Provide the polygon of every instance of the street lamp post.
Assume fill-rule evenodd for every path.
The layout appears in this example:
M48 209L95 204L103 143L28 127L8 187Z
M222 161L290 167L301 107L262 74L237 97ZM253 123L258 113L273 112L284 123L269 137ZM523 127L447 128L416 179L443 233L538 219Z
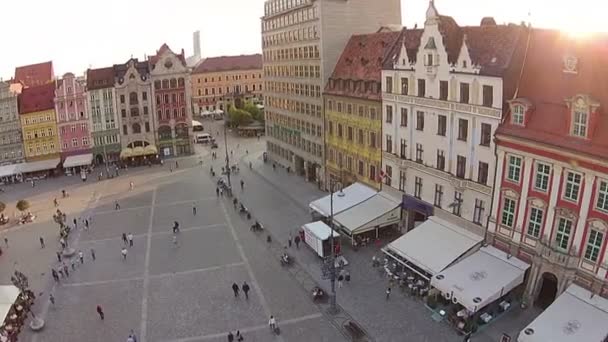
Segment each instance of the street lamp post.
M335 253L334 232L334 225L333 218L334 220L333 199L334 193L338 188L339 190L338 196L341 197L345 195L342 191L342 184L330 178L330 212L329 225L331 229L330 238L330 245L331 249L330 258L330 266L329 271L331 286L330 311L333 315L339 312L336 303L336 291L335 286L336 278L336 257Z
M229 189L229 193L231 193L231 175L229 162L229 158L227 140L227 129L226 114L223 115L225 116L224 123L224 135L225 151L226 171Z

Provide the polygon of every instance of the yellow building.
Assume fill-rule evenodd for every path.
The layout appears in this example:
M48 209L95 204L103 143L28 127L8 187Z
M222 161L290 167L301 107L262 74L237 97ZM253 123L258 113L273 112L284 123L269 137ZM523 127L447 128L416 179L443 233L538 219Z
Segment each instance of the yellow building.
M242 95L245 100L250 100L256 103L261 102L263 81L262 78L262 57L259 53L254 55L227 56L207 58L202 61L192 72L191 76L193 109L195 114L199 114L205 111L223 110L230 104L235 95Z
M326 178L340 181L345 186L355 182L361 182L379 189L383 178L381 169L382 161L382 133L381 70L385 56L398 39L400 32L381 32L363 35L353 35L347 44L329 80L324 92L325 116Z
M54 82L43 85L24 89L19 98L19 109L24 147L25 157L27 162L59 158L60 154L56 115L54 107L54 94L55 86Z

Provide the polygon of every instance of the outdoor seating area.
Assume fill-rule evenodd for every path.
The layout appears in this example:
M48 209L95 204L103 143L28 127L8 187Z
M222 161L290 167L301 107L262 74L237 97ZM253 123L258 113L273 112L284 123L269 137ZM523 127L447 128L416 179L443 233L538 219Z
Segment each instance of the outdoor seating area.
M22 292L16 287L12 285L7 285L5 286L0 286L0 315L3 320L2 324L0 326L0 341L5 342L13 342L17 341L17 337L23 328L28 315L35 298L34 293L28 290Z

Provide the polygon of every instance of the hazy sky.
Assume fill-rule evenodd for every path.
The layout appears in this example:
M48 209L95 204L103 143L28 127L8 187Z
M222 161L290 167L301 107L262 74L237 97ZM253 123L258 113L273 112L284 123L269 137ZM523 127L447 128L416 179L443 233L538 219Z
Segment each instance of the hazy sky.
M185 48L187 56L192 53L192 31L201 30L202 52L205 57L230 54L260 53L260 18L263 13L263 0L43 0L18 1L2 0L2 4L2 25L4 29L1 38L3 50L0 56L0 77L6 79L12 77L16 66L52 60L57 76L69 71L80 74L89 67L103 67L126 61L131 56L143 58L144 54L154 53L164 41L175 51ZM541 0L435 0L436 6L441 14L453 16L460 25L476 25L483 16L493 16L498 23L527 21L529 12L533 26L557 28L579 32L608 32L608 23L604 22L607 5L602 5L605 0L579 0L575 1ZM417 23L422 26L428 0L402 0L403 24L410 27ZM367 0L371 2L385 0Z

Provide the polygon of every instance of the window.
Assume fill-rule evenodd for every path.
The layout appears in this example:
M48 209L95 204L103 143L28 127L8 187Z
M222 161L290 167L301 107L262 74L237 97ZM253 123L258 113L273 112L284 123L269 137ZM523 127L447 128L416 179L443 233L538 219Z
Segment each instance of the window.
M565 189L564 196L565 199L573 201L578 201L578 199L582 178L581 174L576 173L569 171L567 173Z
M408 113L407 108L401 108L400 119L400 125L401 127L405 127L407 126L407 122L408 116L407 118Z
M440 81L440 94L439 96L440 100L444 100L444 101L448 99L448 81Z
M425 66L434 66L433 61L433 54L431 53L427 53L426 56L425 60L426 62Z
M489 167L488 163L482 162L480 160L478 168L478 183L482 184L487 185L488 177Z
M436 168L442 171L446 170L445 169L445 154L443 150L439 150L438 148L437 153L437 159Z
M550 165L538 162L536 165L536 170L534 188L539 191L548 192L548 186L551 169Z
M467 83L460 83L460 102L463 103L469 103L469 84Z
M423 161L423 149L422 144L418 143L416 145L416 162L418 163L422 163Z
M423 131L424 129L424 112L420 111L417 111L416 118L416 129L419 131Z
M504 198L503 203L502 213L501 220L501 224L508 227L513 227L515 212L516 203L515 200L508 198Z
M406 181L406 176L405 171L401 171L400 169L399 176L399 190L401 191L405 191Z
M72 138L72 147L77 147L78 145L78 140L76 138Z
M520 179L521 169L522 159L519 157L513 156L509 156L508 159L508 165L507 180L514 182L519 183Z
M132 129L134 134L138 134L141 133L141 127L138 123L134 123L136 124L133 124Z
M453 214L457 216L461 216L461 210L463 201L462 197L462 193L458 191L454 191L454 202L451 204L452 208L452 214Z
M596 207L601 210L608 211L608 182L606 181L600 181L599 183L597 199Z
M401 94L403 95L407 95L408 93L408 78L401 78Z
M388 165L386 165L385 168L386 170L384 176L384 183L389 186L391 186L392 176L392 167Z
M387 76L385 82L386 93L392 93L393 91L393 81L392 77Z
M443 190L443 186L438 184L436 184L435 189L434 202L434 206L441 208L442 202Z
M425 81L424 79L420 79L417 81L418 87L418 96L420 97L424 97L425 95Z
M121 109L121 116L124 118L126 118L127 114L126 116L126 109Z
M392 123L393 115L393 107L388 105L386 107L386 123Z
M482 123L481 126L481 136L480 145L485 146L490 146L491 140L491 125L486 123Z
M458 133L458 140L465 141L467 141L468 135L468 120L464 119L459 119L458 122L459 122Z
M415 182L414 197L418 198L419 199L421 198L422 186L422 178L418 177L415 177Z
M572 129L572 135L579 137L586 137L587 128L588 120L588 115L586 111L576 110L575 109L574 114Z
M482 105L488 107L492 107L493 105L493 87L488 85L483 85L482 96L483 96L482 101Z
M524 125L524 115L525 111L523 106L521 105L515 105L513 106L512 115L512 123L515 124L520 125Z
M603 233L592 229L589 234L585 251L584 258L589 261L596 263L598 260L603 241L604 235Z
M407 147L406 140L404 139L400 139L400 156L402 159L406 159L406 151Z
M573 221L562 217L559 217L557 231L555 238L555 242L557 247L562 250L567 251L569 244L569 240L572 229Z
M376 166L372 164L370 164L369 173L369 179L373 181L375 181L377 180L376 175Z
M363 161L359 161L358 164L358 174L361 176L365 175L364 174L364 163Z
M458 155L457 158L457 165L456 176L463 179L465 178L466 168L466 157Z
M351 142L353 141L353 127L349 126L347 128L347 140ZM313 127L314 129L314 124Z
M342 124L338 123L337 126L337 130L338 130L337 134L339 138L342 138L343 136L343 128Z
M328 127L329 135L333 135L333 122L331 121L328 122Z
M530 207L530 213L528 225L526 233L529 236L533 238L539 238L540 236L544 213L542 209L534 207Z
M377 144L376 138L377 140L376 133L374 132L370 132L369 135L370 143L370 147L372 148L376 148Z
M82 140L82 145L84 146L88 146L89 144L88 137L83 137Z
M144 115L148 115L149 113L148 107L146 106L144 106L143 109L143 113Z
M362 145L364 144L364 133L362 129L359 129L358 132L358 137L357 139L359 144Z
M392 136L388 134L386 136L386 152L388 153L392 153Z
M482 223L482 219L484 210L484 204L483 200L475 199L475 204L473 216L473 222L479 225L483 224Z
M123 125L123 135L127 135L128 134L127 125Z
M145 132L150 132L150 126L149 122L145 122Z
M442 136L446 136L446 132L447 118L445 115L438 115L438 124L437 135Z
M120 103L123 104L125 103L125 97L124 95L120 95Z

